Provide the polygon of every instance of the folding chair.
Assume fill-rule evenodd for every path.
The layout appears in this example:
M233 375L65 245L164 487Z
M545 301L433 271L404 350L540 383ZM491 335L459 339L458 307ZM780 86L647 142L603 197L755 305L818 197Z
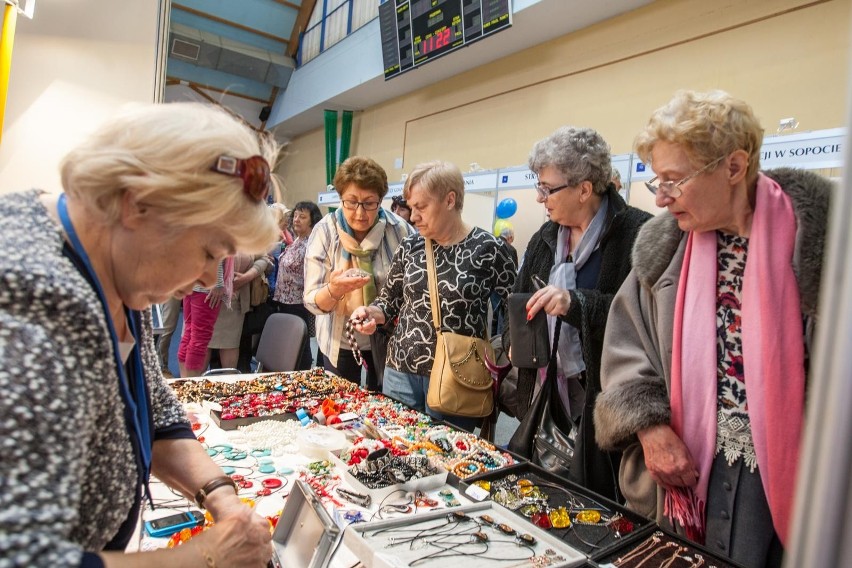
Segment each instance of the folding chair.
M304 345L307 340L307 326L303 319L296 315L279 313L271 315L267 320L262 331L255 358L258 362L257 372L283 372L296 370Z

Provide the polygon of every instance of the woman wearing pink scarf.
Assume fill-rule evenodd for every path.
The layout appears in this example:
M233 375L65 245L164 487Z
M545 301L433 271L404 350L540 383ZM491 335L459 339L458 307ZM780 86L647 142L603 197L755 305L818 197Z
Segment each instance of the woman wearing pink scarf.
M666 212L645 224L633 250L633 270L613 301L607 328L602 365L602 394L597 401L595 415L597 442L605 449L625 450L618 481L629 506L746 566L780 566L790 525L803 421L808 352L815 319L830 183L816 174L792 170L758 171L763 130L747 104L721 91L702 93L683 91L654 113L636 143L638 154L657 174L647 185Z

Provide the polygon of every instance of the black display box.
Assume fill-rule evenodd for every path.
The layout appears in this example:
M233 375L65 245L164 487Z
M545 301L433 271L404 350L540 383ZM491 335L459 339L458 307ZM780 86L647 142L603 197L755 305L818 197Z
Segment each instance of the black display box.
M739 564L720 556L701 545L691 542L668 530L655 526L655 529L640 540L634 540L618 549L612 550L605 555L599 555L596 559L600 566L605 566L628 555L641 546L648 539L656 535L661 539L661 543L668 542L673 542L682 547L687 548L679 558L675 558L670 568L677 568L694 565L699 554L703 559L703 566L710 568L745 568ZM635 562L626 563L624 568L629 568L642 561L637 557ZM667 555L660 553L663 562L672 556L671 552ZM659 565L652 562L651 566Z
M653 521L629 510L624 507L589 490L549 472L532 463L526 462L461 480L458 491L466 497L475 501L490 499L494 491L493 483L513 474L520 479L529 479L534 484L543 483L540 487L549 495L548 503L551 508L566 506L571 512L572 525L563 529L552 528L547 531L594 560L609 556L613 551L622 549L633 542L644 540L657 526ZM618 513L633 524L633 532L618 537L615 532L601 524L592 526L574 523L574 513L567 491L582 508L598 510L603 516L608 517ZM476 481L488 481L493 484L490 493L486 496L483 489L475 485ZM514 514L526 521L532 522L517 509Z

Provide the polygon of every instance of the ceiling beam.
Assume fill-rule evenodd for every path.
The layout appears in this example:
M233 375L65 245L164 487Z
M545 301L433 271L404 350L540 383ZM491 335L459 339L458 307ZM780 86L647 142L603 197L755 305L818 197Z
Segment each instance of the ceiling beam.
M286 0L272 0L275 2L282 5L298 10L300 9L300 6L292 2L290 2Z
M316 4L316 0L303 0L302 4L293 27L286 51L287 55L294 58L299 48L299 36L305 29Z
M232 90L224 89L192 81L182 79L170 76L166 78L167 86L178 85L184 85L194 90L198 90L195 88L200 88L220 93L227 95L244 99L263 104L267 104L268 100L238 93Z
M172 8L180 10L194 15L203 18L220 23L269 39L289 45L289 40L251 27L236 23L226 19L186 6L176 3L172 3Z

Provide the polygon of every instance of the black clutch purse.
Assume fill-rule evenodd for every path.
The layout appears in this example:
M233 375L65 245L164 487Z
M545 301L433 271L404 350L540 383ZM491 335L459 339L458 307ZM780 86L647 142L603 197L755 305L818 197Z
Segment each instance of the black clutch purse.
M532 295L528 293L515 293L508 296L508 311L511 348L511 361L514 366L520 368L542 368L548 365L550 354L546 313L541 309L532 320L527 320L526 305Z

